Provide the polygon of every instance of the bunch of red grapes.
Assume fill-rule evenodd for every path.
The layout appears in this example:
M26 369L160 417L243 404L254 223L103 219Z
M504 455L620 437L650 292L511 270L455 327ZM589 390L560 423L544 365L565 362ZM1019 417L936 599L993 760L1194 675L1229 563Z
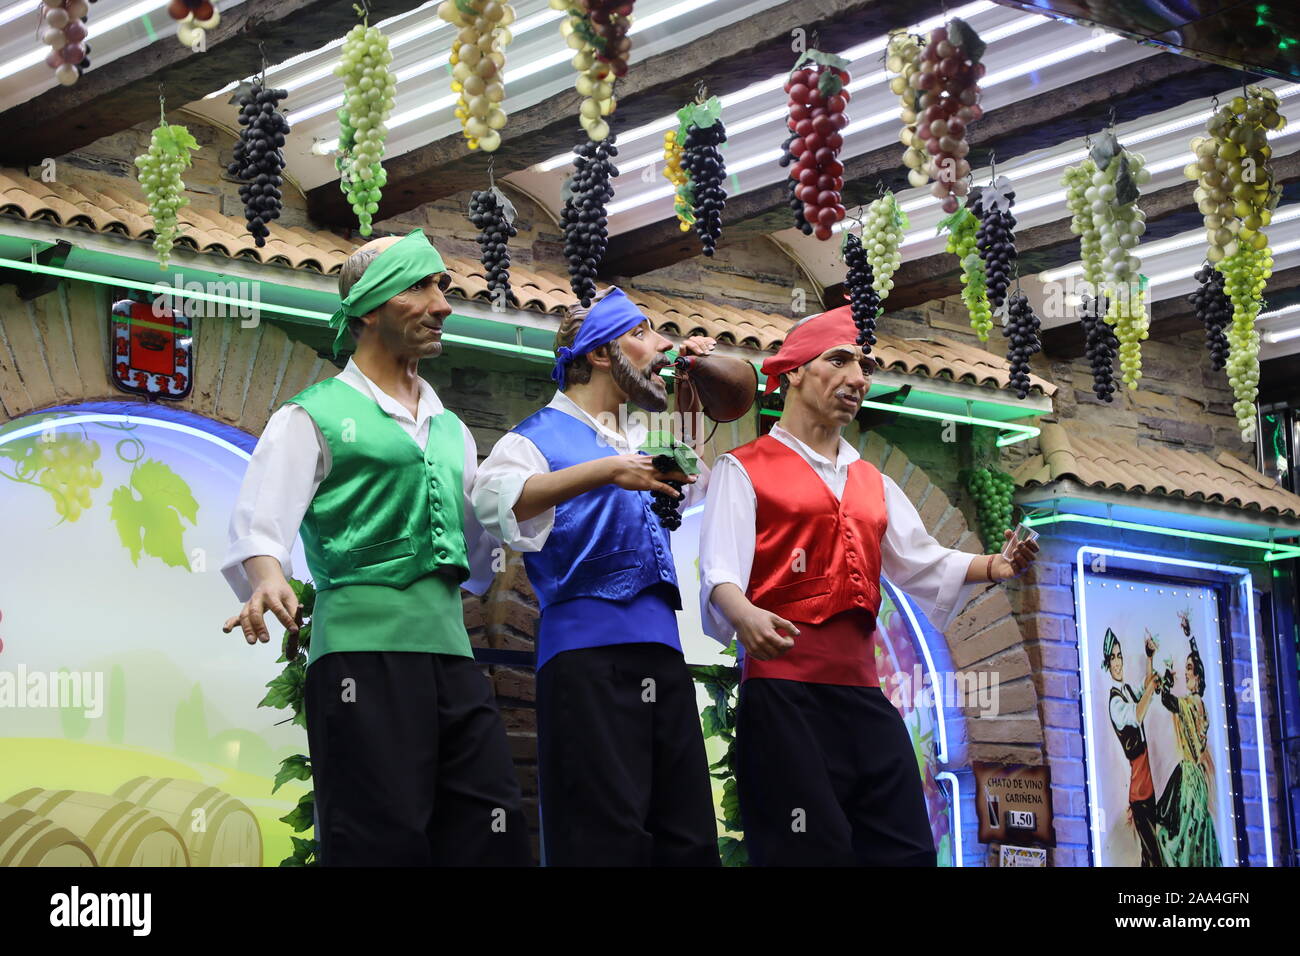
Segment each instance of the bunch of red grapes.
M588 0L585 4L592 31L604 41L604 51L596 54L596 59L609 64L615 76L622 77L627 75L631 46L629 33L634 4L634 0Z
M842 199L844 164L837 158L843 144L842 131L850 120L844 110L851 97L846 87L850 77L845 69L813 63L793 71L785 86L789 99L788 127L795 135L787 149L794 158L789 175L797 184L793 196L802 203L802 213L817 239L829 240L833 233L832 226L846 216Z
M951 215L960 207L958 197L967 195L970 166L966 158L970 148L966 136L968 124L981 118L983 111L979 104L980 90L977 81L985 75L985 66L952 40L947 27L938 27L931 32L928 43L922 53L919 71L912 76L912 86L920 92L917 134L924 142L929 158L924 169L933 182L932 195L943 200L942 209Z

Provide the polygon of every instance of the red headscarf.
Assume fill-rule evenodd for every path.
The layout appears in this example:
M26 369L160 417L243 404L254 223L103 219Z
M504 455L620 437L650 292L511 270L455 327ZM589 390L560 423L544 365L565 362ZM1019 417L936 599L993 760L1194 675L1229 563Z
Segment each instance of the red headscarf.
M845 305L810 318L797 325L786 338L777 353L764 360L760 370L767 376L765 394L775 391L780 385L780 374L799 368L836 346L856 344L859 332L851 316L851 306Z

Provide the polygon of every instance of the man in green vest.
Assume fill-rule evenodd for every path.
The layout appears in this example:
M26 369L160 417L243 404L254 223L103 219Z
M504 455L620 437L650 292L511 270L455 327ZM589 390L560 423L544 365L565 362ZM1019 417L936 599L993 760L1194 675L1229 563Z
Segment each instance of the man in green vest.
M245 606L223 629L241 628L248 644L270 640L263 616L269 611L293 634L299 629L297 600L288 583L294 542L300 532L316 592L304 693L321 862L326 865L524 865L532 860L518 783L490 682L475 663L463 621L460 587L481 594L491 582L493 540L482 532L467 496L478 461L473 436L418 373L419 360L440 355L442 324L451 311L443 294L449 279L440 256L419 229L404 237L371 240L347 260L340 275L341 308L334 314L335 355L350 329L358 345L342 373L300 391L270 418L253 454L230 524L231 547L222 571Z

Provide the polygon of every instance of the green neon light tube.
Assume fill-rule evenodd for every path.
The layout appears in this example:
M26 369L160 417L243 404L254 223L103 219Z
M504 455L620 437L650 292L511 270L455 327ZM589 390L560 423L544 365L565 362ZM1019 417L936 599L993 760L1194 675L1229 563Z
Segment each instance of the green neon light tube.
M1021 425L976 417L900 406L864 400L861 407L893 412L901 415L994 428L1010 433L999 436L997 446L1003 447L1038 436L1042 430L1035 426ZM782 412L772 409L763 409L761 415L779 416Z
M0 266L35 273L125 288L162 295L171 295L179 299L187 298L244 308L255 313L261 311L292 317L317 320L327 324L331 314L210 293L177 289L161 281L152 284L128 279L104 276L17 260L0 258ZM554 355L551 351L510 343L505 343L448 333L442 335L444 341L542 358L553 362Z
M1095 516L1067 514L1056 514L1037 517L1026 517L1023 523L1031 527L1054 524L1065 521L1140 531L1174 537L1254 548L1268 551L1263 560L1270 561L1300 558L1300 546L1179 529L1174 529Z
M178 290L162 281L151 283L90 273L0 257L0 267L159 294L169 294L179 298L188 298L292 317L309 319L327 323L332 314L287 306L258 302L212 293ZM890 405L866 400L862 406L910 416L994 428L1004 432L997 440L997 446L1002 447L1039 436L1041 430L1035 426L1013 424L984 418ZM451 343L495 350L553 362L555 357L552 351L519 344L507 343L448 333L444 333L443 340ZM763 414L780 414L765 409ZM671 369L664 372L671 376Z

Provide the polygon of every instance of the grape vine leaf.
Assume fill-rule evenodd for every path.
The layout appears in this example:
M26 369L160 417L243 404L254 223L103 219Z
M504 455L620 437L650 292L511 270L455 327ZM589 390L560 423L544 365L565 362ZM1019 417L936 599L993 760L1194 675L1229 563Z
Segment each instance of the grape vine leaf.
M984 188L981 192L980 197L981 202L985 209L990 211L997 210L1010 210L1013 203L1011 182L1006 176L998 176L989 187Z
M987 45L970 25L960 18L953 18L947 26L949 41L955 46L959 47L966 58L974 64L979 63L986 49Z
M814 49L810 49L805 51L796 63L791 72L798 70L809 61L838 70L847 70L849 62L846 58Z
M1111 160L1122 151L1115 135L1109 131L1105 131L1096 138L1090 151L1089 155L1099 170L1106 170Z
M190 564L183 543L184 529L180 518L196 524L198 505L187 483L168 466L160 461L150 459L141 463L132 473L129 486L123 485L115 489L110 500L110 514L123 544L130 552L133 564L138 564L141 551L162 560L168 565L189 568Z
M936 228L936 236L946 230L950 232L957 232L961 227L963 222L969 217L973 217L973 214L967 206L961 205L956 212L940 220Z
M517 215L517 211L511 202L498 187L494 186L490 190L491 194L495 196L502 212L503 217L508 224L513 225Z
M1116 175L1115 184L1116 192L1115 201L1120 204L1128 204L1136 201L1140 196L1139 190L1129 165L1127 152L1121 152L1119 167Z

